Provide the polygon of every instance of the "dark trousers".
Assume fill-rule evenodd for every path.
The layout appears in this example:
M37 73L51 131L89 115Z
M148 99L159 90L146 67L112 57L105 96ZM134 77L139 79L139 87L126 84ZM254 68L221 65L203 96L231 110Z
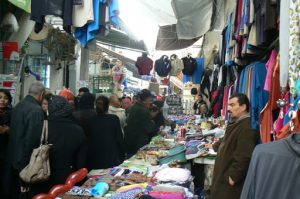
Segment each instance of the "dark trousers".
M5 162L3 166L3 171L2 168L0 169L1 175L1 199L19 199L23 197L25 195L23 194L21 195L20 187L19 172L15 169L14 169L10 163L6 162Z

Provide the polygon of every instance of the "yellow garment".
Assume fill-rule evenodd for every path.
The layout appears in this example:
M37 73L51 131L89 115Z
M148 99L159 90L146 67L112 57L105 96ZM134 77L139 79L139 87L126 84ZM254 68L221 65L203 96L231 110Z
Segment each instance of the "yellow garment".
M136 184L124 186L119 188L119 189L116 190L117 193L127 191L132 189L137 188L145 189L148 185L148 183L139 183L141 184Z

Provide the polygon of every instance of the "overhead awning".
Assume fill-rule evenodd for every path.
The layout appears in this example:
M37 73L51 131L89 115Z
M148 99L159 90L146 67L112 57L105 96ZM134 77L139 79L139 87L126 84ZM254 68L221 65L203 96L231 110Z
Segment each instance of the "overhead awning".
M192 45L197 41L198 41L200 37L192 39L179 39L177 33L176 28L176 24L174 24L172 25L161 26L159 29L159 30L157 38L156 45L155 49L158 50L166 51L171 50L176 50L186 48Z
M128 33L127 35L125 32L117 30L118 29L111 29L107 35L105 36L98 35L96 39L97 42L100 43L111 46L114 46L118 48L123 48L131 50L139 51L143 52L147 52L147 49L145 44L143 40L139 41L134 38L130 37Z
M202 36L210 29L213 12L213 4L214 0L197 0L189 1L188 3L184 0L172 0L172 7L174 12L177 19L177 24L176 24L178 39L191 39L196 38Z

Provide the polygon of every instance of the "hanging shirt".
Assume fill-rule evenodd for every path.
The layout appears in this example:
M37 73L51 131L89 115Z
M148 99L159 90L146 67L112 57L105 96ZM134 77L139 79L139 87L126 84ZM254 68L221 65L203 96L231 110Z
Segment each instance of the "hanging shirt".
M184 65L184 69L182 70L183 74L192 76L194 73L197 67L197 63L195 59L191 57L186 57L182 58Z
M91 22L94 21L94 15L93 4L93 0L85 0L83 5L73 5L73 27L82 27L86 24Z
M142 56L137 58L136 64L135 64L138 69L139 76L140 75L149 75L151 70L152 70L153 66L153 60L148 57L146 56L148 55L144 55Z
M52 15L60 17L63 19L63 27L66 32L71 33L72 18L73 4L73 0L58 0L54 1L42 0L32 0L31 3L31 15L30 19L36 22L35 28L35 32L37 33L41 31L44 25L46 15Z
M252 80L251 97L251 124L252 128L259 129L260 125L260 112L262 111L269 99L269 93L263 89L265 82L267 72L266 70L265 63L260 62L256 62L254 65L253 72Z
M261 120L261 139L262 143L267 143L271 141L272 140L273 126L273 110L277 109L277 105L276 102L280 97L280 90L278 89L280 84L279 81L279 60L277 60L276 64L273 68L270 85L271 85L269 96L270 94L270 96L269 100L265 107L261 112L260 116Z
M277 54L276 50L272 50L271 55L266 65L267 69L267 74L265 83L264 88L264 90L269 91L270 91L271 86L271 82L273 70L274 65L275 67Z
M197 67L194 73L193 77L193 81L195 84L199 84L201 83L202 75L203 77L204 65L204 58L198 57L200 58L196 58L197 66Z

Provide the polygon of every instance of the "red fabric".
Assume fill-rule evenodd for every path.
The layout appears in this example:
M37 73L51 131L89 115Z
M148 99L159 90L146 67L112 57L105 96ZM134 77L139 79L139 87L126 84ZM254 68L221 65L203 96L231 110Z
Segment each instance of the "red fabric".
M219 91L217 90L215 90L212 95L212 99L211 101L215 103L213 107L212 106L213 115L218 116L219 114L218 115L219 111L219 103L218 105Z
M295 133L300 131L300 110L298 110L297 113L297 117L293 120L294 126L294 128L292 132L290 129L290 123L286 124L280 131L276 137L278 141L279 140L283 139L287 137L292 133Z
M13 52L19 52L18 46L18 42L3 42L2 45L3 55L3 59L6 60L14 60L13 56L12 58L11 56Z
M225 116L227 112L228 106L228 102L229 90L229 86L225 86L224 89L223 100L223 104L222 115Z
M146 56L142 56L137 58L136 65L138 69L139 75L149 75L151 70L152 70L153 66L153 60Z
M272 110L277 109L277 105L276 101L281 97L280 94L279 69L280 69L279 62L279 57L278 55L276 64L274 67L271 83L272 86L270 92L270 99L261 113L261 137L262 143L266 143L271 142L272 138L271 134L273 131L273 123Z

